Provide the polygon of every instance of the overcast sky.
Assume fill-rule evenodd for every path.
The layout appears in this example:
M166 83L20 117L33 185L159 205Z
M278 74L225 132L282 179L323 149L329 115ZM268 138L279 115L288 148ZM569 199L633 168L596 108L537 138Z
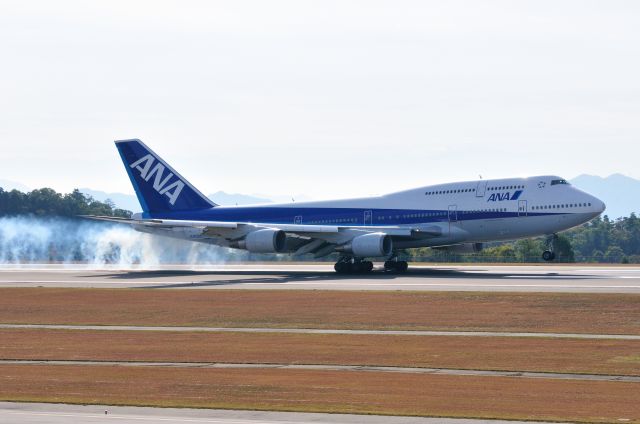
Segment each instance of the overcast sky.
M585 173L605 176L618 172L640 179L640 2L632 1L353 1L112 1L0 1L0 178L18 181L33 188L47 186L63 191L82 186L108 191L133 192L112 140L140 137L201 191L283 194L303 193L315 199L376 194L444 181L556 173L569 178Z

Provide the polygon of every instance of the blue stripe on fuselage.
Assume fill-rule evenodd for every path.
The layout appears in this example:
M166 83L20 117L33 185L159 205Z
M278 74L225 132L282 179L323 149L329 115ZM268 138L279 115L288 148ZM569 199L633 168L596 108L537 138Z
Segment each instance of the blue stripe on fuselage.
M334 225L341 226L357 225L390 226L407 224L449 222L449 211L445 210L374 209L356 208L334 208L274 207L256 206L254 207L218 207L205 210L144 214L143 218L169 219L203 221L248 222L279 224L288 224L299 223L307 225ZM452 215L452 221L468 221L473 220L518 217L518 212L478 211L471 211L457 210L455 219ZM528 212L527 216L534 216L557 215L562 213L536 213ZM365 211L372 211L372 221L365 223L364 220ZM301 222L296 221L296 217L301 217Z

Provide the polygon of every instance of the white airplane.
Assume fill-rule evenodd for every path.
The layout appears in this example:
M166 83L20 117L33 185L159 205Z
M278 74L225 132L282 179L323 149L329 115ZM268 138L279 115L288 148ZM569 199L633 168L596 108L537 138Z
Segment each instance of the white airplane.
M261 253L282 253L322 257L338 251L340 257L334 268L339 273L372 271L373 265L370 259L378 258L384 260L384 270L401 272L407 270L407 262L397 260L397 251L408 248L429 247L460 253L481 251L483 242L548 235L548 250L543 252L543 260L550 261L555 258L553 247L556 234L589 221L606 210L604 203L595 197L573 187L565 179L555 176L468 181L435 185L397 192L377 197L239 207L218 206L201 193L150 149L138 139L115 141L143 211L128 219L93 216L89 218L130 224L138 231Z

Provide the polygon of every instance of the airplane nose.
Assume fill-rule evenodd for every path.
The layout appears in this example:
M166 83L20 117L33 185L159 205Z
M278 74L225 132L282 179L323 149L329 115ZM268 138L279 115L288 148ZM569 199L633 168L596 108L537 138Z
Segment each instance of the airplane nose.
M604 212L606 208L606 206L604 202L599 199L595 197L592 197L592 206L595 213L600 214Z

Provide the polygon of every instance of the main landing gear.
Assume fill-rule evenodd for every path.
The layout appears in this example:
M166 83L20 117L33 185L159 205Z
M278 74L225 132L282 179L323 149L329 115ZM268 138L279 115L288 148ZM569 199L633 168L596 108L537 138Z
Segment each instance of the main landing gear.
M345 274L370 273L373 269L373 262L350 257L342 257L335 263L334 268L337 273ZM384 270L388 272L405 272L408 268L408 263L405 261L399 261L395 257L384 262Z
M334 266L335 271L340 274L355 273L367 273L373 271L373 263L370 261L366 261L353 258L349 257L343 257L338 260Z
M549 261L553 261L556 257L554 250L555 247L555 243L558 238L557 234L554 234L549 237L548 238L546 242L547 248L548 249L544 251L542 255L543 260L549 262Z
M396 259L392 259L394 260L389 260L385 261L384 266L385 271L396 272L403 272L407 271L408 267L408 263L405 261L399 261Z

